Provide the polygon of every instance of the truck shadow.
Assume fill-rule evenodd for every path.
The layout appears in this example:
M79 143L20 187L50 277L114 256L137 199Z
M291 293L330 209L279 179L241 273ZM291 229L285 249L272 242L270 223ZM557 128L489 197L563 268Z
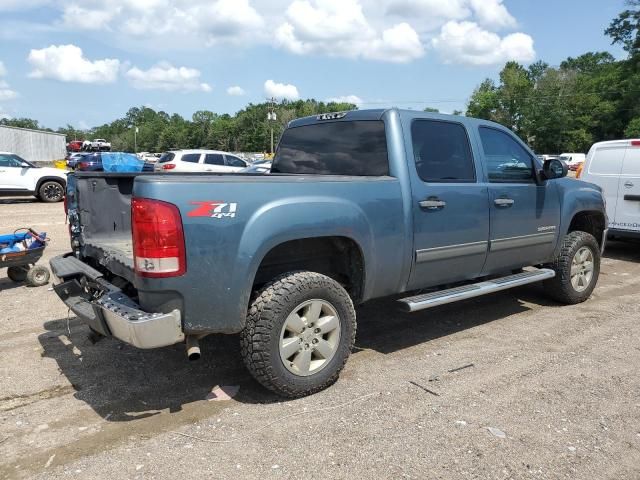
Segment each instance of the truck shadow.
M25 197L0 198L0 205L26 204L39 203L39 201L34 197L25 196Z
M420 312L408 313L399 310L395 304L388 299L372 301L358 308L358 332L356 342L356 349L368 349L387 354L446 336L513 315L530 310L525 302L548 307L559 307L560 305L546 297L540 286L526 286L511 290L429 309ZM389 313L393 313L393 319L389 319Z
M239 351L239 341L236 335L209 336L201 341L202 359L196 362L188 362L183 344L154 350L140 350L113 339L104 338L94 344L89 337L90 329L74 316L69 321L62 319L47 322L43 325L47 331L38 337L43 350L43 355L56 361L61 372L73 386L75 398L87 403L100 416L110 421L123 422L155 416L167 409L170 413L180 412L185 405L206 400L216 386L240 386L239 390L233 399L244 403L269 403L283 400L257 384L245 369Z
M75 390L74 397L88 404L101 417L113 422L125 422L159 415L164 410L175 413L186 409L188 418L209 411L202 408L198 414L189 404L203 403L214 387L234 385L241 387L234 400L242 403L265 404L284 401L258 384L245 369L239 351L239 341L236 335L209 336L201 341L202 357L198 362L188 362L182 345L152 350L139 350L112 339L103 339L94 344L89 339L89 328L76 318L47 321L44 326L47 331L38 337L46 357L54 359ZM359 350L369 349L386 354L528 310L521 300L552 306L534 287L525 288L411 314L400 312L394 299L376 300L358 308L359 325L354 354L356 358Z

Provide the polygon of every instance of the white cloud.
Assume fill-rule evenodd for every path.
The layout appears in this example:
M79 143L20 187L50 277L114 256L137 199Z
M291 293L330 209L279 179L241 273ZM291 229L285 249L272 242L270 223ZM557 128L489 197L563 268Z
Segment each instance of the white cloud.
M432 45L439 53L446 63L459 63L471 65L487 65L498 64L512 60L525 63L533 61L536 55L533 45L533 38L523 33L514 33L503 37L483 29L473 22L460 22L450 21L442 27L439 35L432 40Z
M470 16L472 12L468 4L468 0L391 0L387 8L389 14L398 16L404 19L413 20L418 28L422 31L428 31L439 27L445 22L449 20L461 20Z
M503 4L503 0L469 0L477 18L478 23L489 28L513 28L517 26L515 18L511 15Z
M155 89L169 91L181 91L185 92L194 91L210 92L213 88L208 84L200 81L201 73L198 69L183 67L175 67L171 64L167 62L160 62L147 70L142 70L135 66L129 69L125 74L135 88L142 89Z
M194 48L226 42L241 44L256 37L256 30L261 32L265 23L263 18L248 0L112 0L99 2L95 0L75 0L71 3L60 3L62 11L61 22L65 28L96 30L111 32L116 40L141 44L158 49L190 47Z
M226 91L228 95L233 96L244 96L246 93L244 89L242 87L238 86L229 86Z
M359 105L363 103L362 99L356 95L347 95L343 96L334 97L327 99L327 102L342 103L349 103L357 105Z
M300 97L297 87L291 84L276 83L272 80L267 80L264 85L264 92L267 97L273 97L279 100L298 100Z
M294 0L286 11L286 22L281 24L276 30L275 36L276 44L296 54L316 54L352 58L364 58L395 62L407 62L421 57L425 52L417 33L408 23L399 23L381 31L374 28L365 16L362 5L359 0L313 0Z
M0 78L0 101L4 101L13 99L17 97L18 93L10 88L9 84L5 81ZM7 75L7 70L2 61L0 61L0 77Z
M0 101L4 101L13 99L17 97L18 96L17 92L9 88L9 84L4 81L0 80Z
M112 83L116 81L121 62L116 59L107 59L91 61L84 57L82 49L72 44L58 46L54 45L41 49L32 49L27 59L33 69L28 76L32 78L50 78L65 82L94 83Z
M110 23L118 14L122 9L118 7L104 9L86 8L77 4L73 3L64 7L62 19L64 26L74 29L99 30L110 29Z

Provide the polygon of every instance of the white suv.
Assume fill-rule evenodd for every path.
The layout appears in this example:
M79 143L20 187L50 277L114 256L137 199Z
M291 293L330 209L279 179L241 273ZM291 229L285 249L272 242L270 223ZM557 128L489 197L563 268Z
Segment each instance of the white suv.
M15 154L7 152L0 152L0 196L34 196L44 202L58 202L64 199L67 178L66 171L54 168L38 167Z
M154 166L154 171L171 172L204 172L227 173L239 172L248 166L247 162L236 156L223 151L211 150L178 150L176 151L165 152Z

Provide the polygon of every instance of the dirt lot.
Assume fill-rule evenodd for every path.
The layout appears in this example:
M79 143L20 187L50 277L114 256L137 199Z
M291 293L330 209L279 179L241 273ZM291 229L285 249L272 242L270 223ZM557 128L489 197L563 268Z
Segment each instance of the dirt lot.
M242 368L235 337L209 338L203 342L203 361L188 364L181 346L142 352L110 339L91 344L87 328L72 316L48 287L33 288L12 284L0 270L0 478L364 478L431 478L640 479L640 245L616 243L607 251L599 286L590 302L565 308L548 301L537 285L411 315L398 312L392 300L377 301L360 308L357 348L338 383L323 393L296 401L281 401L258 386ZM52 240L46 256L58 255L68 249L62 204L45 205L26 200L0 199L0 232L28 225L48 232ZM233 400L211 401L206 398L217 385L240 387Z

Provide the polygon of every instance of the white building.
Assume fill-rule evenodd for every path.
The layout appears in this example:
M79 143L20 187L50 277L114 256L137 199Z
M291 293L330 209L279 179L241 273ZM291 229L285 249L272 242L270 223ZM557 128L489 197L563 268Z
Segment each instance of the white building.
M49 162L64 159L66 154L66 139L65 135L46 131L4 126L0 125L0 151L5 151L14 153L27 160L33 162Z

